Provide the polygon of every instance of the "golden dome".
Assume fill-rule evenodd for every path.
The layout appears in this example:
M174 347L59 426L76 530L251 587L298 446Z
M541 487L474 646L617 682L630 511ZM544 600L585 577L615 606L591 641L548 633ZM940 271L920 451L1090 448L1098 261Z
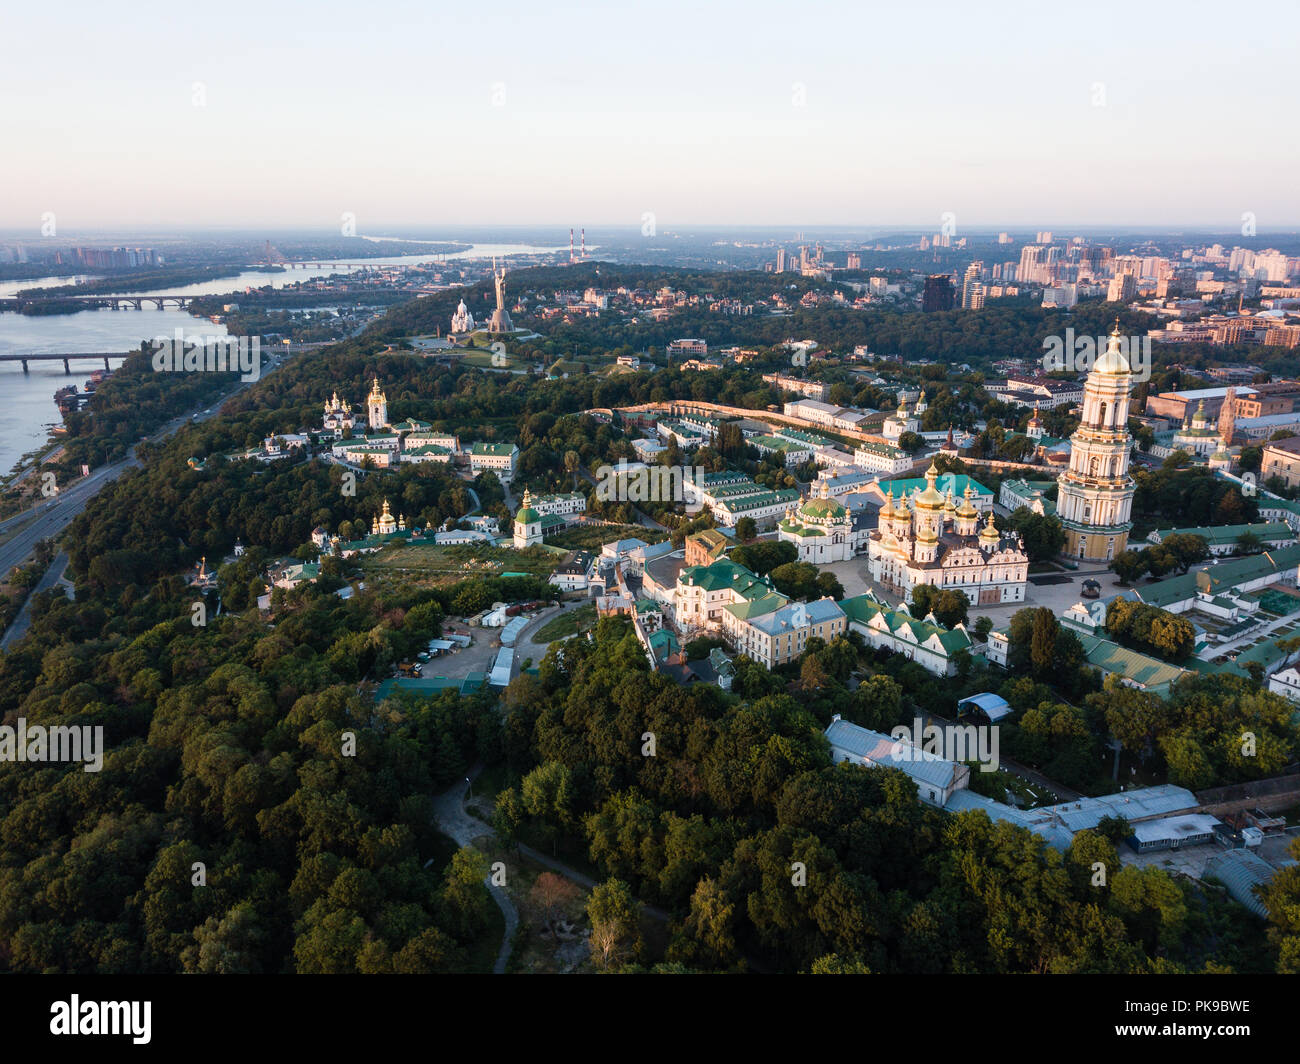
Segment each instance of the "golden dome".
M879 516L882 519L892 519L894 516L894 502L892 486L888 492L883 506L880 511Z
M996 544L1000 538L1000 534L996 528L994 522L994 513L990 510L987 521L979 536L981 541L987 543Z
M978 518L978 511L974 505L973 500L974 491L968 482L965 489L962 503L957 510L957 516L966 519Z
M931 465L927 470L925 475L927 483L925 490L920 492L915 498L915 505L917 509L926 510L942 510L946 498L935 488L936 480L939 474L936 466L932 461Z

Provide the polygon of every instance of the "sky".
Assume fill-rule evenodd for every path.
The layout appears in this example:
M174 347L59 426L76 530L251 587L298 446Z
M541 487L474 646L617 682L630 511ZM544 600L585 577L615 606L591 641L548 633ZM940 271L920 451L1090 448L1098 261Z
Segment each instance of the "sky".
M75 2L8 4L0 16L0 228L37 232L49 211L61 230L181 226L339 227L349 213L361 235L393 233L399 225L641 225L650 214L659 230L696 225L934 225L950 213L957 226L1106 225L1238 229L1250 211L1260 232L1297 226L1300 137L1290 108L1300 4L1277 4L1240 25L1219 2L974 3L727 0L443 4L394 0L268 0L197 6L141 0L122 5Z

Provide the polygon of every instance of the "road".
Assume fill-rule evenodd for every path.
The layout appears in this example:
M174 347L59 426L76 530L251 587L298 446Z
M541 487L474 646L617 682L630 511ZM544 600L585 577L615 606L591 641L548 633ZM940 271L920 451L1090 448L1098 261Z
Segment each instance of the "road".
M34 596L48 590L62 581L63 575L69 562L68 556L61 551L53 560L45 573L29 595L18 615L0 639L0 649L6 649L14 642L22 638L30 626L31 620L30 609Z
M100 468L61 491L53 498L0 526L0 532L15 526L19 528L0 547L0 573L6 573L14 566L22 564L33 552L38 542L47 538L56 538L85 508L102 487L139 463L133 456Z

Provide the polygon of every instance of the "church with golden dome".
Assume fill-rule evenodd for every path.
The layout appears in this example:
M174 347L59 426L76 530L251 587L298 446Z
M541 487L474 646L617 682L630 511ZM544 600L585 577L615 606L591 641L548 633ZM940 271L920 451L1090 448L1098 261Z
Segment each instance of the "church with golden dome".
M390 535L400 531L406 531L406 526L404 515L400 515L396 518L392 515L389 502L386 498L382 508L382 512L373 519L371 529L371 535Z
M926 486L896 500L891 488L879 513L877 526L868 540L869 571L874 582L909 600L914 587L925 583L943 590L957 590L966 595L972 606L1024 602L1029 560L1018 535L997 531L991 509L982 525L969 483L959 504L950 489L946 495L935 488L939 473L933 462L925 474Z
M358 417L346 400L340 400L336 391L330 400L324 404L323 428L325 432L337 438L342 438L346 430L351 430L358 424Z

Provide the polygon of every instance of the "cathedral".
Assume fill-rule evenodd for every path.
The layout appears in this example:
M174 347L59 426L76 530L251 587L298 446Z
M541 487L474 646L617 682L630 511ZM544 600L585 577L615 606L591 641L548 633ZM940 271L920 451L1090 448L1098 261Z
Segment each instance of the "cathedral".
M1095 363L1085 383L1081 424L1071 438L1069 466L1058 480L1057 512L1066 532L1065 556L1103 564L1125 550L1131 526L1130 518L1136 485L1128 472L1133 441L1127 427L1130 398L1135 371L1122 350L1118 321L1109 339L1106 352Z
M982 528L969 484L959 505L950 490L946 496L936 489L938 470L932 463L926 474L926 487L896 501L891 488L879 513L878 524L868 543L869 569L873 581L908 599L917 585L930 584L942 590L957 590L965 594L972 605L994 605L1024 601L1027 583L1028 557L1017 534L998 532L991 509Z
M895 414L885 419L882 430L884 437L894 443L905 433L918 431L920 424L920 415L926 409L923 396L918 401L914 411L909 411L905 401L900 400L898 409Z
M1201 400L1188 425L1184 425L1172 436L1172 445L1175 450L1180 450L1197 457L1208 457L1220 449L1220 441L1218 431L1209 427L1209 420L1204 408L1204 400Z
M798 551L798 561L819 564L849 560L857 551L865 533L856 527L852 516L843 504L829 495L829 481L822 479L816 494L788 508L785 517L778 526L778 537L781 541L794 543Z
M461 335L473 332L476 326L474 318L462 298L459 303L451 322L451 334L456 335Z
M372 520L371 535L389 535L406 530L404 514L395 519L391 512L389 501L385 499L382 508L382 512Z
M323 429L337 438L341 438L346 430L352 430L357 425L357 417L350 407L346 400L340 401L336 391L332 398L324 404Z

